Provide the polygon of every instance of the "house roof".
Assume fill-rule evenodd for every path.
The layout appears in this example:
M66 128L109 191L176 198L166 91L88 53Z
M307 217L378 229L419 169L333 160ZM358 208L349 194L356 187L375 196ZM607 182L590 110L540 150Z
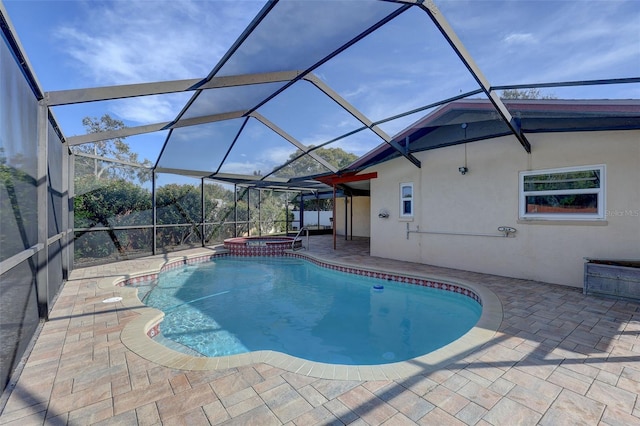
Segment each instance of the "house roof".
M535 133L618 130L640 129L640 100L635 99L623 100L573 100L551 99L522 99L504 101L525 134ZM504 122L498 117L492 104L486 99L464 99L445 104L434 110L394 136L393 140L404 148L408 147L407 151L412 153L465 143L480 141L512 134ZM382 144L349 166L350 169L361 170L372 165L390 160L399 156L388 144Z

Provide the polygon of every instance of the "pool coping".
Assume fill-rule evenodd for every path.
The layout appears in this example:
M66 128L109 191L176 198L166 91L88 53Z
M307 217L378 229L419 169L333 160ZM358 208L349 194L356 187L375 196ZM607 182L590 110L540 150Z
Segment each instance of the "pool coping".
M137 298L137 288L125 285L159 274L163 268L203 261L218 256L228 255L228 250L204 248L202 252L160 259L154 267L136 273L99 279L97 284L100 289L115 291L122 299L122 306L140 315L125 326L121 334L121 342L133 352L150 361L169 368L194 371L219 370L263 363L294 373L322 379L351 380L393 380L439 369L465 357L490 341L498 331L503 318L502 304L496 294L479 283L439 276L413 273L391 268L373 268L327 259L307 253L289 251L290 254L324 264L382 274L389 274L461 287L472 291L480 298L483 309L481 316L475 326L457 340L437 350L409 360L379 365L354 365L332 364L310 361L276 351L266 350L219 357L198 357L177 352L152 339L149 334L154 335L164 316L163 312L145 305Z

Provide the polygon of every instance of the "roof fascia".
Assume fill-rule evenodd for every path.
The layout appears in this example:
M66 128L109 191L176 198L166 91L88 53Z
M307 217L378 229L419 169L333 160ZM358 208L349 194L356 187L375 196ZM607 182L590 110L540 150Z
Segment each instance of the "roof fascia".
M640 83L640 77L633 77L629 78L598 79L594 80L584 80L560 82L526 84L499 86L492 87L493 90L525 89L538 88L563 87L579 86L602 85L621 84Z

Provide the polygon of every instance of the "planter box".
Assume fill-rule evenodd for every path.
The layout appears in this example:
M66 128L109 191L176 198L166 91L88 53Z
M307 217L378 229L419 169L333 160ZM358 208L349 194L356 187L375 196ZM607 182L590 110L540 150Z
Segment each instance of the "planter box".
M640 261L611 261L587 259L584 269L584 286L583 290L584 294L606 296L629 300L640 301Z

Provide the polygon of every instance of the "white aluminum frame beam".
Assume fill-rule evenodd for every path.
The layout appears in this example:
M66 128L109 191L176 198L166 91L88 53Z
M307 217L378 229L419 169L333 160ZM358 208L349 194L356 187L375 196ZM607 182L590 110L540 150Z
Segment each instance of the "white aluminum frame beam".
M191 79L157 82L76 89L46 92L43 97L46 105L50 107L73 104L156 95L185 92L209 89L287 81L291 81L300 75L302 71L279 71L275 72L216 77L204 83L202 79Z
M288 178L279 178L275 177L261 178L259 176L228 173L216 173L214 174L210 174L209 179L214 179L214 181L216 177L223 179L238 179L248 181L254 181L258 182L263 181L267 181L279 183L284 183L288 182Z
M165 122L133 127L129 127L111 131L91 133L83 135L69 137L65 139L69 146L72 146L101 141L154 132L159 131L215 122L243 117L248 111L235 111L231 112L206 116L183 119L173 122Z
M253 111L250 115L258 120L292 144L302 151L304 153L310 156L335 174L339 170L335 167L314 152L308 147L301 143L296 139L292 136L262 115L256 111Z
M153 168L151 165L145 165L137 163L134 163L113 158L104 157L99 155L90 154L82 152L76 152L72 154L78 157L88 158L106 162L119 164L133 167L142 168L150 170Z
M421 167L421 162L408 151L408 146L403 147L396 142L385 132L381 129L372 121L335 91L313 74L310 73L302 78L311 83L325 94L364 125L375 133L385 142L393 147L393 148L419 168Z
M502 101L497 93L491 86L486 78L451 26L432 0L394 0L394 2L418 5L417 6L421 9L426 12L444 37L484 92L487 96L503 120L508 126L523 147L527 153L531 153L531 145L522 131L519 123L513 117Z
M161 167L156 167L158 168L153 169L154 173L163 173L194 177L200 178L205 177L211 175L212 171L208 170L195 170L181 169Z

